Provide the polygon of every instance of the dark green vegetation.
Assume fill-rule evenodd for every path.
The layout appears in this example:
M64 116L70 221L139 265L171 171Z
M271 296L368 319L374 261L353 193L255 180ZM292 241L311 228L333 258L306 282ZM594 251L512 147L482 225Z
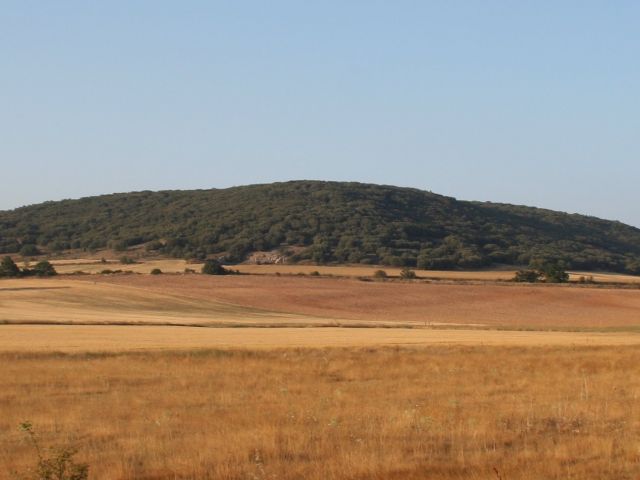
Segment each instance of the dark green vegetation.
M533 261L565 261L568 268L640 273L640 230L622 223L522 206L462 201L414 189L353 183L297 181L215 190L144 192L107 195L39 204L0 213L0 252L8 253L80 249L95 250L108 247L123 251L132 246L146 244L147 250L175 257L199 258L222 256L225 262L240 262L251 252L278 249L293 262L307 260L319 263L361 263L441 269L490 267L502 264L526 265Z
M204 264L201 270L202 274L215 275L221 275L236 274L237 272L226 268L220 263L214 259L207 259Z
M528 269L517 271L513 281L520 282L535 283L539 282L554 283L565 283L569 281L569 274L565 271L565 266L563 262L552 263L536 262L532 262ZM581 283L585 283L587 280L581 280Z
M43 277L56 275L57 273L55 269L51 263L45 260L40 261L32 268L26 267L22 269L18 267L10 256L5 256L0 263L0 277L11 278L31 276L38 276Z

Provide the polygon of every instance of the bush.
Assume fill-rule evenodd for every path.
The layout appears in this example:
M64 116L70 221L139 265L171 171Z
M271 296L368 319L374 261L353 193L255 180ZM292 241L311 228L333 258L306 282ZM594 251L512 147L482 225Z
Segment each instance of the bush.
M150 274L153 275L157 275L162 274L162 273L161 269L157 268L155 268L151 270Z
M313 271L308 274L311 276L320 276L320 273L317 271Z
M77 449L73 447L43 449L40 444L30 422L23 422L21 425L21 430L26 433L33 447L37 454L37 461L34 471L33 469L27 477L20 478L32 478L35 480L88 480L89 465L81 463L76 463L73 457L77 454Z
M406 267L401 270L400 274L400 278L405 280L416 279L417 277L416 272Z
M535 283L540 281L541 275L538 271L531 269L521 270L516 272L513 281L517 282L528 283Z
M136 262L135 260L130 257L126 256L122 256L120 259L120 263L123 264L135 264Z
M385 270L377 270L373 273L373 277L379 279L386 279L388 276Z

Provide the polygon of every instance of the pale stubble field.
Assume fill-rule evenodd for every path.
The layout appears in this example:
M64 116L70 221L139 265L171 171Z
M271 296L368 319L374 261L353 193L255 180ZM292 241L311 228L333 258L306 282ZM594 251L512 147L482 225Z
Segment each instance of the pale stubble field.
M533 287L494 285L437 285L340 279L248 276L208 278L199 275L127 276L2 281L0 287L0 401L0 478L12 478L34 465L35 453L18 426L27 419L33 423L43 445L75 445L77 459L90 465L90 478L103 479L512 479L637 479L640 474L640 300L639 290L566 287Z

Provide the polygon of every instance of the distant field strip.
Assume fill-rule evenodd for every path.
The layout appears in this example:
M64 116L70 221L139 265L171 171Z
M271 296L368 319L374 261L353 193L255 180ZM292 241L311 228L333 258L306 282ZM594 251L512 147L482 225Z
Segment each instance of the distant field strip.
M58 272L65 274L79 272L94 274L107 269L131 271L137 273L149 273L153 269L158 268L166 273L183 273L185 269L191 269L199 272L202 267L202 263L190 263L180 259L163 259L147 260L132 264L120 264L117 259L112 259L106 264L94 259L67 259L52 261ZM309 274L316 271L321 274L342 277L372 277L376 270L382 269L390 276L398 277L401 271L399 267L357 266L329 266L274 264L267 265L246 264L248 265L234 265L230 267L243 273L248 273L256 275L275 275L276 273L286 275ZM425 270L414 269L419 278L426 278L448 280L481 281L499 281L512 280L516 270L456 271ZM581 272L571 272L571 280L577 280L581 277L591 277L594 281L604 283L640 283L640 276L629 275Z
M258 322L266 320L273 322L281 321L288 322L305 321L299 316L271 312L260 309L226 303L206 298L194 298L155 292L139 288L90 282L67 281L58 279L46 280L9 280L0 282L0 323L65 323L134 324L141 323L164 324L185 324L223 322Z
M585 288L574 286L534 286L510 284L481 284L477 285L433 284L402 282L364 282L352 279L337 278L239 276L216 277L199 275L154 275L95 276L96 283L137 287L146 291L195 299L211 300L263 310L324 319L338 319L342 321L415 323L423 325L452 324L461 325L542 328L584 327L599 328L640 326L640 289Z
M535 346L577 346L640 345L640 334L616 333L468 330L424 329L350 328L204 328L159 326L15 325L1 325L0 330L0 351L13 352L97 352L151 350L181 350L221 348L243 348L328 347L340 347L398 345L411 346L447 344L458 345Z

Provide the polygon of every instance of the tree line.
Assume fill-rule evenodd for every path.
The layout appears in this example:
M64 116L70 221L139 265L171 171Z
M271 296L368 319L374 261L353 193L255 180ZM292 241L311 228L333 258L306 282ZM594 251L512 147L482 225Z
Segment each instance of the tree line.
M13 278L33 276L44 277L57 275L57 273L53 265L49 261L45 260L40 261L31 268L27 266L20 268L10 256L5 256L0 263L0 278Z

